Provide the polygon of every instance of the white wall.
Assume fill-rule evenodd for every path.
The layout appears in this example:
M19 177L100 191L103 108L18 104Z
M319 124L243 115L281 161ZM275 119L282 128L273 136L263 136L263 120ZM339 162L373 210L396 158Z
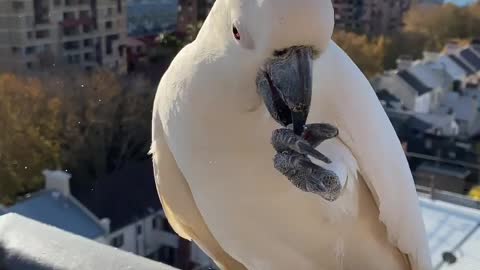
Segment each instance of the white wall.
M142 256L148 256L155 252L160 248L165 246L174 248L178 248L178 236L174 233L168 232L164 225L165 217L162 211L158 211L149 216L144 219L131 224L121 229L111 233L108 237L107 243L111 245L112 238L113 239L121 234L123 235L123 245L118 248ZM197 247L193 244L192 249L192 261L203 265L211 262L208 256L207 256ZM137 234L137 227L141 227L141 233ZM156 228L153 227L153 219L156 219Z
M419 96L416 97L413 110L416 112L424 113L428 113L430 109L431 105L430 104L431 97L430 93L426 93L425 95Z
M413 89L395 74L386 74L372 82L373 87L377 90L386 89L390 93L399 98L403 105L410 110L414 110L415 106L415 101L416 93Z

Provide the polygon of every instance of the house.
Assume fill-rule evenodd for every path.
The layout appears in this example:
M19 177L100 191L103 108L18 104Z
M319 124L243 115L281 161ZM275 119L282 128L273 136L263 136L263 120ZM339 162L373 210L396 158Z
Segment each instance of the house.
M420 133L441 135L442 136L456 136L459 132L459 128L455 120L453 115L428 113L417 113L409 111L390 109L386 109L387 114L398 132L413 135Z
M439 56L435 62L434 61L435 68L444 70L452 80L453 81L465 81L472 73L469 72L463 68L462 67L463 63L463 62L460 61L462 64L458 64L449 56L451 55L444 55L444 54Z
M110 219L111 232L107 238L111 245L127 251L172 265L187 263L195 265L211 265L211 260L195 245L186 247L182 246L178 236L174 233L167 220L161 207L155 184L151 159L139 162L130 162L124 168L96 181L92 188L82 194L77 194L78 198L98 217Z
M476 74L480 75L480 56L476 53L476 49L472 47L468 47L463 49L457 54L464 60L473 70Z
M442 64L437 61L438 57L437 54L424 52L424 60L420 60L415 64L411 66L408 70L411 74L427 87L432 89L430 93L431 98L429 111L437 107L441 98L445 93L446 91L450 89L455 79L450 75L446 68Z
M439 107L435 112L442 114L453 114L459 127L459 134L466 137L472 136L479 132L480 124L480 91L476 90L463 90L459 92L450 92L445 95Z
M474 69L467 64L465 60L461 58L454 54L449 54L448 56L451 61L455 62L455 64L462 68L462 69L465 73L467 76L471 76L475 74L475 73Z
M104 220L99 220L86 208L69 193L68 182L69 175L61 171L43 171L46 178L46 184L45 189L27 196L21 201L4 210L9 213L15 213L23 216L60 229L78 235L103 243L107 243L107 236L109 232L108 222Z
M377 98L378 98L381 103L383 107L387 108L391 108L400 109L402 108L401 100L389 92L385 89L381 89L380 91L376 91Z
M433 89L427 86L407 70L401 70L397 72L387 72L380 76L374 78L371 83L374 89L384 89L399 99L404 106L409 110L417 112L429 112L431 107L432 93L431 93Z

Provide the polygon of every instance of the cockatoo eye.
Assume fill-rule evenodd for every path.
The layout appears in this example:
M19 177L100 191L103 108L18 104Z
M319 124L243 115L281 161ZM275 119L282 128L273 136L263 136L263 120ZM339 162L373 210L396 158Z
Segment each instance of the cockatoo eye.
M240 34L237 28L235 27L237 26L233 26L233 27L232 31L234 36L236 40L240 40L241 39Z

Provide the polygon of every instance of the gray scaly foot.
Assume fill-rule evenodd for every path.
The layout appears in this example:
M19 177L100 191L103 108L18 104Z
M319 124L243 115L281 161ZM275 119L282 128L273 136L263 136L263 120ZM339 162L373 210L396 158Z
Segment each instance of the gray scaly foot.
M291 129L285 128L274 130L272 135L271 142L277 153L274 158L274 167L284 175L298 188L303 191L317 194L326 200L333 201L337 199L341 190L341 184L336 174L311 162L309 156L327 163L331 163L330 159L315 149L320 143L328 139L338 136L338 130L333 126L326 124L311 124L306 126L301 136L297 136Z

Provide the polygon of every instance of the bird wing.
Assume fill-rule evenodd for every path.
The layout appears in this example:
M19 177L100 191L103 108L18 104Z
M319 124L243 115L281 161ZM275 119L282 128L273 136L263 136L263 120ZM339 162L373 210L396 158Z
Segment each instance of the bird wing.
M223 250L205 223L192 195L189 185L178 167L173 155L165 139L161 119L154 107L152 126L152 144L150 152L152 154L154 171L156 186L162 205L165 214L173 229L183 238L188 240L192 240L223 269L234 270L247 270L244 266L235 260Z
M389 241L408 257L413 270L426 270L431 269L431 264L425 230L412 175L404 152L394 129L367 79L342 49L332 41L328 48L315 63L315 75L321 89L321 103L326 105L323 112L332 116L339 131L339 138L350 150L357 161L360 173L370 190L379 209L379 218L386 227Z

